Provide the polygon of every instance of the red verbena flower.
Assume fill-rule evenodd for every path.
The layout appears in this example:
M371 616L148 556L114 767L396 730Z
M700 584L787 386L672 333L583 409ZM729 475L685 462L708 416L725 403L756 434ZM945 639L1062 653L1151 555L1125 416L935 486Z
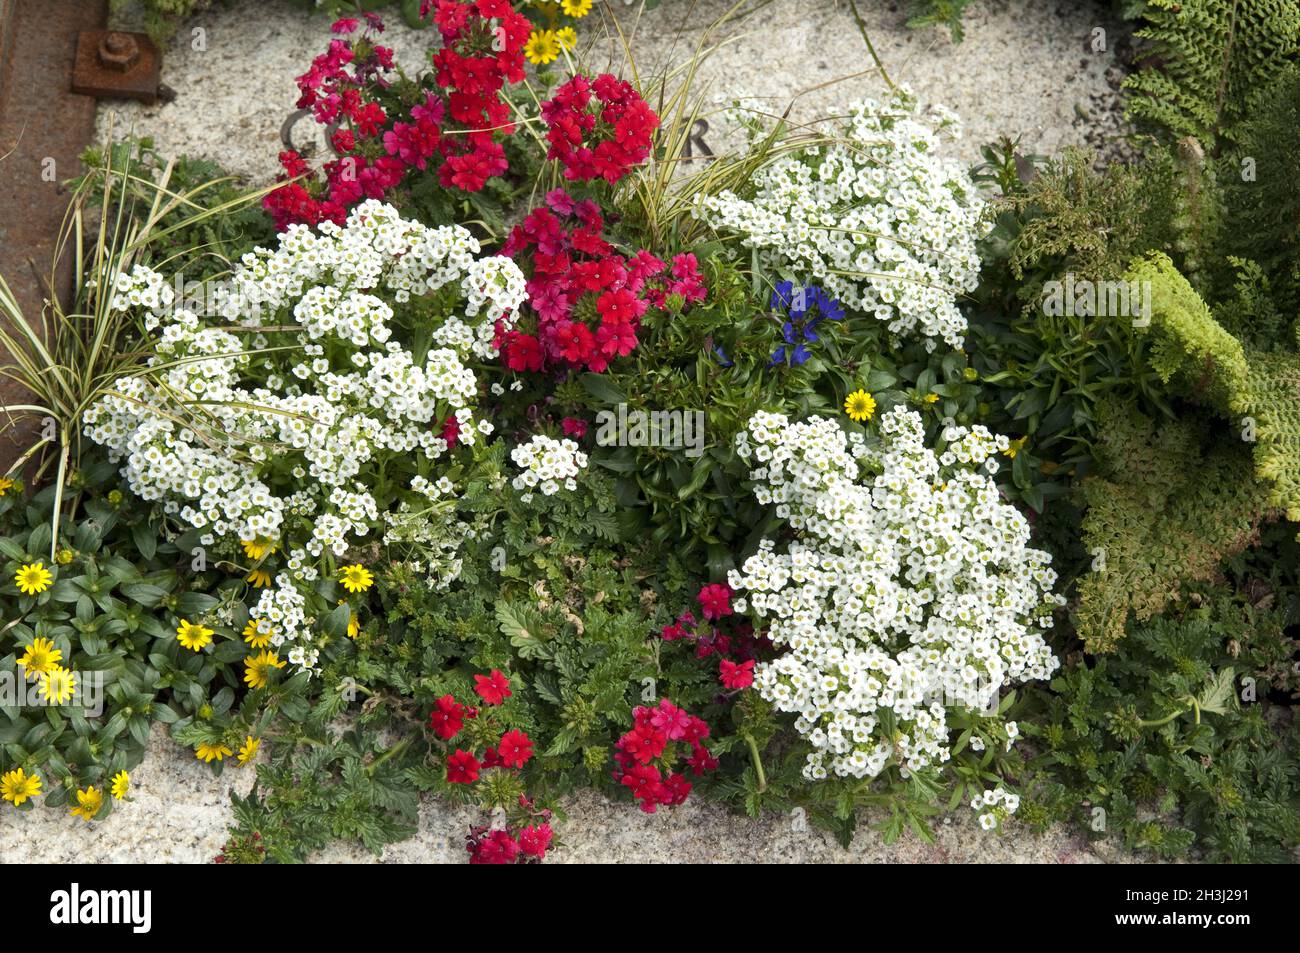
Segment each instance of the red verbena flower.
M430 715L430 726L438 737L449 741L462 729L466 710L464 706L456 702L451 694L447 694L438 699L433 710Z
M553 832L549 824L543 823L538 825L525 827L519 832L518 843L523 854L538 859L543 859L551 843L553 836Z
M732 592L726 584L712 584L702 587L697 597L702 609L702 613L706 619L715 620L730 615L732 611L730 604Z
M511 833L505 830L484 830L472 831L467 847L471 864L511 864L516 862L519 856L520 846Z
M720 681L727 689L742 689L753 685L753 670L756 662L752 659L738 664L724 658L720 660Z
M548 127L548 158L559 160L568 180L589 181L599 177L614 184L648 157L654 132L660 119L629 84L609 74L603 74L591 80L580 73L557 89L554 98L541 104L542 117Z
M533 756L533 743L524 732L517 730L512 730L503 735L497 750L502 764L507 767L520 768Z
M487 705L501 705L506 697L510 697L512 693L509 687L509 680L499 669L493 669L489 676L475 675L475 691Z
M479 778L480 765L476 758L469 752L458 749L447 757L447 781L454 783L472 783Z

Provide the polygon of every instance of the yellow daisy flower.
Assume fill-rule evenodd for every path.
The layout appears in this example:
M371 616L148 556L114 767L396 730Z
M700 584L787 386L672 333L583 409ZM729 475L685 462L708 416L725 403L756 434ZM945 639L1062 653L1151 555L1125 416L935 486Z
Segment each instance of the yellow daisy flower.
M76 675L70 670L55 664L52 669L41 674L40 691L43 698L51 704L58 705L64 704L72 698L76 687Z
M571 27L564 27L555 32L556 39L562 50L571 51L576 47L577 39L576 31Z
M274 633L273 628L265 632L257 630L258 623L251 619L246 625L242 633L245 640L252 648L257 649L265 648L270 642L271 637Z
M196 758L209 763L215 759L219 762L226 756L230 756L234 753L229 747L223 744L216 744L200 743L196 749Z
M360 630L360 623L357 615L354 610L350 615L347 630L347 634L349 638L355 638ZM346 599L340 599L337 603L341 606L349 604Z
M114 798L120 800L125 798L129 792L130 786L130 778L127 770L120 770L112 779L111 793Z
M182 619L177 629L177 639L183 647L197 652L211 642L214 631L199 624L191 624L188 620Z
M17 664L23 667L26 679L31 680L54 669L62 659L62 651L56 648L52 640L37 637L27 648L23 655L17 660Z
M374 577L372 573L360 564L354 564L343 568L340 580L345 589L352 593L356 593L366 591L373 585Z
M239 764L242 766L246 765L253 760L256 756L260 747L260 739L253 738L252 736L247 736L245 741L239 750L238 755Z
M102 793L97 787L91 786L83 790L77 790L77 796L78 806L70 808L70 814L81 817L87 822L92 821L99 812L103 804Z
M74 550L68 548L64 548L57 551L55 558L56 563L60 565L67 565L72 562L76 554Z
M922 400L924 404L931 405L938 402L940 398L938 394L932 392L925 395Z
M259 655L246 658L245 663L246 667L245 680L251 688L258 689L265 687L272 669L283 669L287 663L279 659L277 655L263 650Z
M41 792L41 779L35 775L27 776L21 767L0 776L0 797L19 807L25 800L39 796Z
M247 557L253 560L260 560L268 554L276 551L278 544L269 538L259 536L251 540L241 540L241 544Z
M1009 446L1005 453L1008 458L1014 459L1022 448L1023 449L1027 441L1027 437L1022 437L1010 442Z
M246 580L255 588L264 588L270 585L272 581L270 574L266 570L256 569L248 573Z
M0 497L3 497L14 485L14 480L7 478L0 478Z
M561 0L561 5L565 14L575 19L579 19L586 16L592 8L593 0Z
M42 561L24 565L15 573L14 580L20 591L28 595L40 594L50 587L53 579L52 575L44 566Z
M852 420L862 422L871 418L875 411L876 405L874 398L863 390L860 389L847 395L844 406L845 411Z
M560 44L554 31L548 30L535 30L530 36L524 49L525 55L530 63L540 65L549 63L557 59L560 53Z

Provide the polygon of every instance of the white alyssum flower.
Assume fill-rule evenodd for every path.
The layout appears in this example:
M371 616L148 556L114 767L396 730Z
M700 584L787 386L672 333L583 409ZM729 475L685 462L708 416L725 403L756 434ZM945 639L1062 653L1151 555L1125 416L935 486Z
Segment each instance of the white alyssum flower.
M951 428L947 464L925 445L920 415L900 408L880 418L881 446L869 446L862 433L847 434L836 421L816 417L796 424L782 415L759 412L737 438L737 451L750 465L758 501L779 507L799 536L780 553L769 539L728 580L783 654L755 668L755 688L779 710L797 715L795 727L814 747L803 772L810 780L836 776L873 777L894 763L905 773L945 762L950 756L946 711L953 708L985 714L1002 686L1048 677L1059 666L1042 636L1063 598L1050 593L1056 578L1047 553L1031 548L1029 523L1016 509L1000 500L998 488L979 468L1008 441L981 428Z
M972 799L970 803L971 809L978 814L978 822L983 830L990 831L998 828L1004 820L1018 810L1020 800L1019 796L1000 787L985 790L982 795Z
M493 431L473 407L481 390L471 363L493 357L494 323L506 322L526 297L524 276L513 262L497 255L479 259L480 244L458 225L431 227L405 220L389 205L370 200L354 208L344 225L293 226L281 235L276 249L249 252L216 294L216 312L209 323L186 309L170 309L172 294L161 276L140 267L116 280L114 306L143 308L156 332L153 374L124 378L84 416L84 434L109 449L133 491L202 534L222 552L238 555L240 539L277 543L287 565L249 610L254 622L268 622L292 662L310 669L317 664L300 589L318 577L321 559L343 557L354 545L374 539L418 545L428 551L432 571L451 577L460 567L454 551L472 529L455 518L456 487L443 475L450 447L443 435L448 417L456 417L458 445L473 447ZM414 300L448 287L460 305L407 320L401 314ZM418 323L429 334L421 354L408 349L421 334L401 332ZM392 495L380 502L374 495L381 466Z
M977 189L960 163L938 156L940 135L961 135L953 113L938 107L923 115L910 94L903 90L883 104L868 100L850 108L846 118L824 129L831 142L780 155L752 176L752 199L727 191L704 198L695 215L718 229L740 234L747 246L757 249L761 266L797 282L817 283L848 308L883 321L896 335L921 335L932 350L938 340L960 348L968 324L957 306L957 296L976 289L980 264L975 243L989 227Z
M567 438L559 440L540 434L511 450L511 459L522 471L511 483L516 490L525 491L524 502L531 501L531 490L538 489L545 496L555 495L561 487L572 491L577 488L576 477L588 464L588 457L573 440Z

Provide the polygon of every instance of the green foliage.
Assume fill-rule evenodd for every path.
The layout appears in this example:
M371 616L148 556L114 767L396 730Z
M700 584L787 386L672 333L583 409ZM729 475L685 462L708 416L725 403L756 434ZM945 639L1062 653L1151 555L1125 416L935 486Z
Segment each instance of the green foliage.
M113 811L108 782L120 770L132 770L143 760L152 724L169 725L181 744L222 743L236 751L244 738L265 728L272 710L288 708L305 687L305 678L272 684L260 691L244 691L241 664L248 651L234 628L221 621L229 611L232 591L216 567L194 571L189 548L179 547L166 522L149 507L130 502L118 487L115 465L93 454L83 469L71 473L68 491L71 500L49 563L51 510L57 496L52 485L25 500L20 486L9 487L0 498L0 558L5 582L0 588L0 610L9 621L0 637L0 670L10 688L0 707L0 766L6 772L18 767L43 779L46 807L76 804L75 790L93 785L105 796L101 817ZM50 640L61 654L60 665L74 673L78 688L64 704L50 704L16 662L37 637ZM36 595L21 595L12 579L19 566L40 562L54 575L51 587ZM180 618L212 627L216 640L200 653L181 647L175 636Z
M461 581L449 590L438 589L403 565L395 565L376 582L377 609L322 674L326 686L307 718L280 724L271 743L271 760L258 768L258 789L236 804L235 846L259 833L268 861L300 861L335 838L356 839L372 851L410 835L420 793L435 793L458 803L476 802L484 811L515 809L522 793L550 808L558 796L580 787L605 787L614 797L627 798L610 779L614 741L631 727L634 707L666 698L709 721L718 753L729 748L720 730L716 672L697 663L689 646L662 642L657 631L690 603L695 592L677 559L632 540L625 546L610 542L618 534L609 487L599 478L579 498L513 506L501 521L500 532L466 551ZM533 757L521 771L487 770L472 788L445 780L445 755L455 748L483 751L510 729L520 729L537 742ZM477 704L473 676L495 669L508 675L512 693L502 706L482 707L453 742L442 742L424 724L435 701L445 695Z
M1182 390L1207 402L1227 407L1246 385L1248 370L1244 352L1240 343L1217 323L1204 302L1165 254L1155 253L1136 262L1126 275L1126 280L1138 282L1150 289L1151 313L1151 333L1155 341L1147 357L1166 385L1176 378Z
M1289 852L1300 842L1300 732L1288 713L1267 700L1270 683L1264 671L1272 658L1293 654L1297 645L1282 634L1282 613L1258 607L1222 591L1211 591L1195 606L1132 628L1120 653L1074 664L1052 681L1051 691L1032 689L1044 717L1030 719L1025 731L1041 746L1041 755L1032 763L1035 793L1025 813L1047 819L1073 819L1095 839L1118 834L1127 846L1167 857L1185 856L1195 846L1211 860L1238 862L1289 862Z
M964 38L962 19L966 8L973 0L912 0L907 25L914 28L940 26L948 28L953 43L960 43Z
M1170 157L1159 156L1135 167L1113 166L1097 173L1083 153L1069 152L1044 164L1019 155L1013 142L1005 141L986 149L980 176L1003 192L995 226L980 250L985 264L971 315L971 362L986 387L986 403L996 410L989 424L996 432L1025 432L1034 454L1023 466L1047 469L1040 490L1048 498L1061 496L1072 473L1087 471L1097 433L1097 404L1110 397L1136 403L1150 413L1164 415L1161 381L1142 360L1142 343L1127 331L1130 318L1080 313L1051 314L1043 305L1049 282L1118 280L1135 255L1152 247L1172 247L1175 242L1173 190L1178 168Z
M1300 354L1287 350L1247 351L1213 317L1207 307L1165 258L1155 257L1135 264L1131 276L1151 283L1153 304L1150 333L1157 339L1152 351L1152 362L1166 383L1174 383L1182 394L1218 411L1240 426L1240 438L1253 445L1256 474L1272 485L1270 504L1284 510L1289 520L1300 521ZM1248 294L1239 290L1238 301Z
M1268 297L1274 300L1283 320L1294 322L1300 307L1300 193L1295 184L1300 181L1300 66L1292 66L1261 91L1255 106L1238 129L1234 148L1224 155L1219 177L1224 190L1226 253L1259 264L1259 284L1268 287ZM1285 327L1260 326L1256 345L1263 347L1284 338Z
M1082 490L1087 509L1081 527L1084 544L1093 557L1092 569L1078 581L1076 627L1089 652L1111 652L1122 638L1130 617L1146 622L1176 603L1185 584L1210 581L1218 576L1222 562L1257 541L1259 525L1267 513L1267 489L1254 478L1248 456L1237 446L1215 439L1207 425L1181 420L1156 428L1152 421L1118 407L1106 407L1101 418L1100 473L1084 481Z
M163 270L184 261L186 281L199 281L225 273L238 258L256 246L272 243L275 233L271 219L259 206L257 193L251 193L213 161L184 156L168 159L155 148L151 138L126 137L106 147L87 148L80 159L91 172L73 182L74 188L86 184L91 201L100 201L107 187L117 189L111 200L126 207L136 222L144 218L160 186L184 195L185 199L156 221L141 263ZM124 171L110 179L94 171L107 168Z
M1272 84L1284 66L1300 52L1300 4L1295 0L1149 0L1145 25L1135 35L1149 42L1149 55L1154 64L1126 80L1132 115L1165 128L1174 137L1191 135L1213 147L1222 135L1231 140L1255 98Z
M145 30L156 43L163 45L174 36L181 20L212 5L212 0L110 0L110 11L115 16L127 15L140 16Z

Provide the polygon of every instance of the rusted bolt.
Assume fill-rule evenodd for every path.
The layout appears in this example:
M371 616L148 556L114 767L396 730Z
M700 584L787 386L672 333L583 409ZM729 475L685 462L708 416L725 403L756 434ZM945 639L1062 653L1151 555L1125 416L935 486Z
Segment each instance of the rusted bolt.
M103 66L121 72L129 72L140 59L140 49L134 37L129 34L118 32L108 32L98 46L98 58Z

